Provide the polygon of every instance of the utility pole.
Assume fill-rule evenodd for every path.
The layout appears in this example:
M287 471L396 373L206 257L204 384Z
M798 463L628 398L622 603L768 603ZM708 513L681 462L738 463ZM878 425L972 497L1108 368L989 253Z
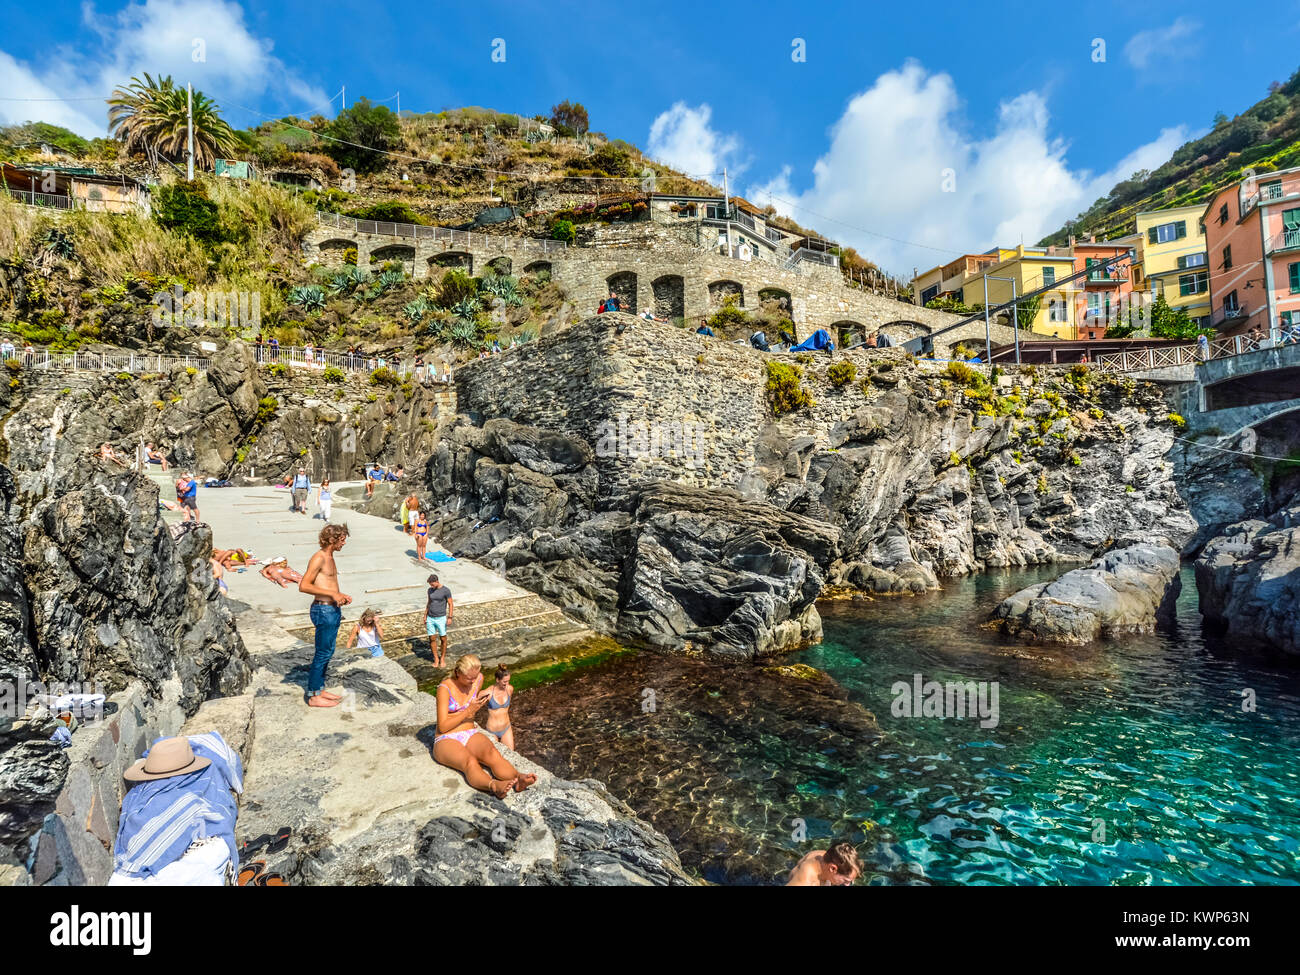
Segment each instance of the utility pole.
M724 165L724 219L730 219L729 210L729 192L727 170Z
M341 107L344 111L346 108L346 86L344 85L341 92L342 97L341 101L342 101Z
M397 111L397 115L400 121L401 108L400 110L400 91L398 91L396 95Z
M192 84L187 81L187 180L194 181L194 151L192 109Z

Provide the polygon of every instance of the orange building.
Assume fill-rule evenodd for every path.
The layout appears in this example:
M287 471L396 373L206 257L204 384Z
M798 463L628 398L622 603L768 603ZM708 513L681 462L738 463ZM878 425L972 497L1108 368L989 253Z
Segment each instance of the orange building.
M1217 191L1203 211L1208 259L1212 326L1226 334L1237 334L1257 326L1267 331L1281 324L1300 323L1300 167L1248 178Z
M1078 279L1075 316L1077 337L1081 340L1100 340L1104 338L1107 327L1127 304L1128 297L1133 293L1134 254L1138 243L1135 236L1099 243L1090 238L1086 241L1070 240L1070 252L1073 256L1075 272L1090 271L1085 277ZM1105 264L1116 258L1124 259L1119 263L1112 263L1107 270Z

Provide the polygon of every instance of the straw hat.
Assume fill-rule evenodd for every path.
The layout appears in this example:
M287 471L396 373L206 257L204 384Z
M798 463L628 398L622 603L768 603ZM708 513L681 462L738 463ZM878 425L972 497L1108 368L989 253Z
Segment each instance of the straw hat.
M195 756L187 737L181 736L160 740L151 748L146 758L138 761L124 772L124 778L129 781L142 781L153 780L196 772L211 764L209 759Z

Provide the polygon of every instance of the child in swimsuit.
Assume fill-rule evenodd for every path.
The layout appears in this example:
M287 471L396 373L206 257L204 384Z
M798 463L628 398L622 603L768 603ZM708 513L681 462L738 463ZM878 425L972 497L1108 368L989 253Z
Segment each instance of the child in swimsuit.
M509 715L510 706L513 694L513 688L510 682L510 669L503 664L497 667L494 686L491 688L487 703L487 712L486 731L494 735L504 745L511 750L515 749L513 730Z
M428 536L428 524L427 519L423 511L417 511L413 513L414 523L414 534L416 546L417 559L423 561L426 557L426 551Z

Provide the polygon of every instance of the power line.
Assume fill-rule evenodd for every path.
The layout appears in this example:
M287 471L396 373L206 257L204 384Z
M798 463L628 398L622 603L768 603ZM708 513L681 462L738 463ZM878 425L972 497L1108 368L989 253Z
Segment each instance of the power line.
M1221 447L1211 444L1202 444L1176 435L1173 439L1196 448L1216 451L1265 460L1297 463L1297 457L1279 457Z

